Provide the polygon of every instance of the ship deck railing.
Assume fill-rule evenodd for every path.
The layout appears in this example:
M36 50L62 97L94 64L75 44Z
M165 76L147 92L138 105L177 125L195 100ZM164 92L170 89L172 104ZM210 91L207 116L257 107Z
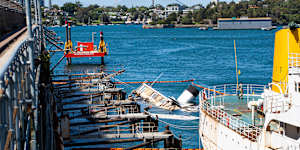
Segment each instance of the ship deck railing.
M300 68L299 70L300 64L300 54L298 53L289 53L288 56L288 65L289 69L288 67L289 70L288 70L290 74L300 74Z
M260 97L261 95L264 91L264 89L268 88L268 85L249 84L238 84L240 85L234 84L223 84L225 85L221 85L211 86L206 89L203 90L199 93L203 96L200 96L200 100L206 99L210 99L212 102L212 104L215 104L215 100L217 97L224 96L230 96L239 95L246 99L248 103L248 101L252 100L251 98L255 96Z
M282 85L275 83L271 83L269 87L269 89L265 89L264 96L264 101L263 105L264 109L264 113L270 112L271 113L278 113L285 112L290 109L292 102L292 97L296 96L292 93L288 94L286 94L281 91L279 92L281 93L277 93L273 91L272 90L271 86L273 85L277 87L278 88L282 87Z
M243 118L236 117L231 113L226 110L231 108L224 108L230 103L235 104L236 101L232 101L234 97L240 97L238 104L232 106L243 108L243 109L247 109L247 105L249 101L255 101L259 99L264 91L268 87L267 85L249 84L226 84L224 85L219 85L210 87L200 92L200 108L204 111L209 115L225 126L233 130L242 136L246 137L252 141L256 141L257 138L261 132L261 128L252 124L248 116Z
M228 113L224 111L221 107L213 106L207 102L206 101L202 101L200 105L201 110L206 112L207 114L217 120L218 122L231 129L237 133L247 138L252 141L256 141L258 136L259 136L262 131L262 129L246 122L236 117L235 117Z

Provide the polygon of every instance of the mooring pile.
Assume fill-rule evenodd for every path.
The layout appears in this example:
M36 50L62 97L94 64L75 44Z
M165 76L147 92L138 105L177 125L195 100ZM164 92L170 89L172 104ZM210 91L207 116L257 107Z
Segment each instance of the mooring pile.
M57 148L83 148L87 146L97 148L102 147L121 147L131 149L141 147L156 147L155 143L163 141L165 148L181 148L181 139L177 139L169 129L168 127L163 131L159 131L158 122L158 118L154 118L144 110L141 110L141 108L134 97L130 95L126 98L126 94L122 88L118 88L112 79L116 76L124 72L126 70L121 70L117 71L112 71L110 74L104 71L100 71L93 73L71 72L66 72L60 73L57 70L55 75L52 75L52 82L54 91L56 106L57 106L55 111L57 115L54 120L54 124L58 124L55 130L59 136L56 138L57 142L62 144ZM126 147L116 145L115 143L125 143Z

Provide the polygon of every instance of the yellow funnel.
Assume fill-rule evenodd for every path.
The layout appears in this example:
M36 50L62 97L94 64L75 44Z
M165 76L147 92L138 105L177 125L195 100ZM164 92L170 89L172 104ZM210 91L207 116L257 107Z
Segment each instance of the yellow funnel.
M300 46L299 44L300 30L299 28L294 30L287 29L283 29L275 33L275 41L273 69L273 74L272 83L274 83L280 86L282 92L284 93L288 92L286 90L288 79L288 68L289 66L288 57L295 57L297 54L299 58L300 56ZM280 93L280 90L278 86L272 85L272 90L275 92Z

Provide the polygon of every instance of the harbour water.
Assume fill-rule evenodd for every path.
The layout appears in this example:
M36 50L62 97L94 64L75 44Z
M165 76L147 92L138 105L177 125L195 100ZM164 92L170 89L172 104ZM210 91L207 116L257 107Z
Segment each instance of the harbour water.
M105 40L108 44L109 54L105 59L106 64L105 69L110 70L114 70L123 68L127 71L121 75L116 77L118 81L138 81L153 80L162 73L164 74L158 80L167 81L171 81L191 79L195 79L195 83L205 86L232 83L236 83L233 40L236 40L237 46L238 64L241 74L238 80L243 83L266 84L271 82L274 40L275 30L271 31L251 30L200 30L196 28L149 29L144 29L139 25L121 25L117 26L96 26L72 27L72 37L73 45L77 45L75 41L92 41L92 33L97 31L95 42L99 43L99 32L103 31ZM57 70L77 69L83 71L89 69L93 70L100 62L100 58L80 58L72 60L73 65L67 68L64 60L57 68ZM183 140L183 148L198 148L198 130L182 129L176 129L171 127L171 129L176 136L181 135ZM158 90L166 96L174 96L176 99L181 93L190 83L165 83L163 84L155 84L154 88ZM179 126L198 126L198 120L191 121L179 120L163 120L169 123ZM156 108L152 108L150 112L170 114L191 115L197 116L197 113L189 113L180 111L170 112ZM65 38L65 27L53 27L52 29L60 36L63 42ZM122 85L128 93L140 85L134 84ZM51 59L52 65L64 54L57 51ZM123 147L123 145L113 145L113 147ZM160 143L157 147L164 147ZM198 98L194 101L198 104ZM165 125L161 125L161 129Z

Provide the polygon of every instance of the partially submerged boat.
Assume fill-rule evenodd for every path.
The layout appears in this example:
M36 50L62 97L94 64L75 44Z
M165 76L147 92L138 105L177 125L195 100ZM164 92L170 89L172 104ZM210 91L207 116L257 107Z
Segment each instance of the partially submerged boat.
M135 94L137 98L139 98L159 108L160 108L172 111L175 110L184 109L190 111L194 111L193 107L188 107L193 105L191 102L191 100L198 96L199 91L195 88L196 87L191 86L183 92L177 100L175 98L171 97L167 97L162 94L151 86L144 83L142 85L132 92Z
M138 97L142 98L145 101L157 107L164 109L171 110L171 111L180 109L180 105L173 99L169 97L167 97L162 94L161 93L150 86L144 83L141 86L136 89L133 93L134 94Z

